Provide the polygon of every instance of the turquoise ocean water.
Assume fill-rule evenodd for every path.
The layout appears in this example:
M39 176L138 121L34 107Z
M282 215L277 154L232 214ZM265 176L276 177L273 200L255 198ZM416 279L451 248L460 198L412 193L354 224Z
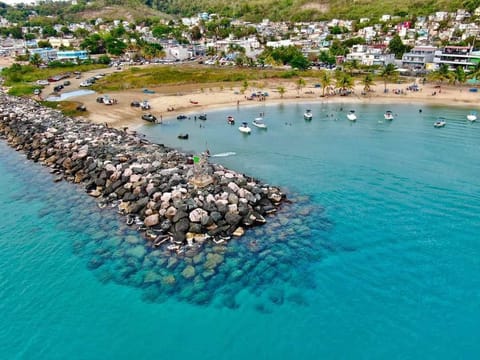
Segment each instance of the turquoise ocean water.
M368 359L472 359L480 356L480 160L480 123L469 123L465 117L470 109L429 107L422 105L387 105L397 116L392 122L382 121L386 106L325 104L320 103L247 107L209 112L207 121L185 120L164 119L164 125L145 125L141 130L150 140L197 153L208 148L213 155L210 160L282 187L294 202L278 214L286 226L273 222L230 244L224 264L211 279L193 284L180 280L176 272L162 272L150 250L143 252L136 234L120 223L114 211L99 208L79 187L66 183L54 183L47 169L29 161L0 141L0 359L319 359L323 358ZM247 137L236 130L242 120L250 121L264 111L268 130L253 129ZM154 279L173 274L179 281L166 291ZM432 124L439 115L447 118L446 128L435 129ZM346 119L346 111L355 108L359 120L353 124ZM307 107L313 110L314 120L305 123L303 113ZM260 251L247 251L253 238L261 245ZM226 115L236 116L236 126L226 124ZM189 140L177 140L178 133L189 133Z

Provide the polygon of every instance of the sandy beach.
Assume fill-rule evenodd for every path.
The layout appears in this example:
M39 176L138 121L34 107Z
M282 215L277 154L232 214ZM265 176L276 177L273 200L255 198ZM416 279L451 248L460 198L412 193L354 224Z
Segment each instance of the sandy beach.
M250 95L259 91L268 93L264 101L268 103L316 102L369 103L403 103L458 106L474 108L480 108L480 92L470 92L467 85L457 87L430 83L423 84L419 83L419 91L412 92L406 88L416 82L413 78L400 84L387 84L388 93L384 92L385 86L383 82L376 82L368 94L362 93L363 85L357 83L353 93L347 96L332 95L322 96L322 89L315 87L316 79L305 79L306 85L299 91L294 80L266 80L261 83L252 82L247 90L243 94L241 88L242 84L224 84L165 85L148 88L155 93L144 93L142 88L104 94L92 94L74 97L68 99L83 103L87 108L88 112L85 117L92 122L101 123L107 123L111 126L121 128L127 127L133 129L145 123L141 118L142 112L141 108L130 107L131 102L147 100L152 107L150 111L159 120L180 114L197 115L208 110L241 106L258 105L258 99L247 100ZM85 88L79 87L80 82L89 77L99 73L106 73L116 71L113 69L102 69L83 74L82 79L70 79L72 84L61 91L66 92ZM101 95L106 95L118 101L115 105L107 105L96 102L96 98ZM51 93L53 85L49 85L43 92L44 97ZM282 96L278 90L282 86L286 91Z

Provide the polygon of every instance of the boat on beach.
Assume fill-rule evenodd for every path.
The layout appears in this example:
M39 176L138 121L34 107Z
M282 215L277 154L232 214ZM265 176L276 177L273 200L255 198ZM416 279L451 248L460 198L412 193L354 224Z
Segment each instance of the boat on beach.
M305 110L304 115L304 119L310 121L308 120L312 120L313 116L312 111L310 109L306 109L308 110Z
M249 127L247 122L242 122L242 125L238 128L240 132L248 134L252 133L251 132L251 128Z
M253 125L257 127L262 129L266 129L267 127L267 126L263 120L263 118L261 117L256 117L252 122Z
M348 114L347 115L348 120L352 121L356 121L357 119L357 117L355 113L355 110L350 110Z
M473 122L477 120L477 113L476 111L472 111L466 116L469 121Z
M393 115L392 111L388 110L386 111L385 111L384 115L384 119L387 120L393 120L394 118L394 113Z
M441 117L440 117L435 121L434 126L434 127L438 128L443 127L446 125L446 121L445 118Z

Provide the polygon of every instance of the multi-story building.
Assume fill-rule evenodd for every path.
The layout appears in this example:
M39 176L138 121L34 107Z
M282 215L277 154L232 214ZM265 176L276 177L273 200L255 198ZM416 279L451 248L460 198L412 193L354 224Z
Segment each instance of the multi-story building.
M402 67L414 70L425 70L428 63L432 63L434 59L435 53L437 50L437 48L432 46L416 46L409 52L403 54L402 59Z
M48 48L37 48L35 49L31 49L30 52L33 56L33 54L37 54L41 57L44 62L48 62L57 59L57 51L56 49Z
M385 47L379 47L363 45L356 45L352 47L352 51L346 56L346 61L357 61L363 65L370 66L376 65L383 66L395 62L394 54L390 54L385 52Z
M480 52L474 51L472 46L446 46L441 50L437 50L434 57L433 62L438 66L445 64L452 70L458 67L462 67L464 70L468 70L476 66L480 61Z

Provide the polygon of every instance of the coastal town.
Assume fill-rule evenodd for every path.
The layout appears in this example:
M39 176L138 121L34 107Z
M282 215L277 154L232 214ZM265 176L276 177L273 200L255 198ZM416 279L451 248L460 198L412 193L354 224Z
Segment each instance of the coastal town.
M478 334L480 291L480 181L480 0L130 0L0 0L0 201L2 205L0 229L0 359L116 359L240 359L476 359L480 353Z
M471 13L460 8L455 12L437 12L427 16L411 17L407 15L402 17L386 14L379 18L339 19L317 22L275 22L265 19L259 23L251 23L237 19L225 18L204 12L192 17L157 21L156 25L119 19L108 21L97 18L88 22L59 22L46 25L20 25L5 18L0 18L1 39L0 44L0 54L6 64L21 60L40 66L46 66L53 62L80 62L93 59L119 66L123 64L165 64L187 62L221 66L264 67L281 66L300 69L313 68L330 69L381 68L391 64L402 74L421 76L440 69L444 66L453 71L459 69L468 72L478 71L480 53L477 49L480 30L480 7ZM276 54L274 49L296 49L290 58ZM35 23L36 13L32 8L28 23ZM459 82L467 80L460 77Z
M45 26L33 25L37 14L31 9L29 25L19 26L3 16L0 20L4 36L0 43L0 53L5 59L41 69L58 68L57 74L33 82L34 90L26 95L36 101L60 101L62 89L68 87L74 91L70 93L81 101L75 106L81 121L88 120L96 130L98 125L108 135L113 127L123 135L145 122L162 123L163 115L184 119L207 120L205 110L218 106L239 106L247 101L280 100L290 90L287 100L308 99L340 95L343 102L351 93L369 100L369 93L377 93L374 98L403 95L406 101L434 96L443 104L442 87L437 85L421 95L427 77L457 85L468 82L472 88L461 99L463 104L475 103L477 75L480 70L480 51L476 51L476 39L480 31L480 7L474 13L459 9L455 13L441 12L409 20L398 16L384 15L378 19L340 20L304 23L262 21L256 24L239 20L220 18L217 14L201 13L196 16L148 25L124 20L103 21L100 17L90 22L70 23L55 23ZM191 213L188 224L176 225L180 218L167 212L171 198L161 203L148 199L154 194L142 185L132 194L123 191L127 177L110 170L106 183L99 172L86 177L84 164L74 166L74 171L64 164L66 154L62 154L62 165L56 164L62 177L73 182L84 183L89 194L100 199L101 204L110 206L113 193L115 205L131 225L136 222L146 225L148 229L161 227L160 234L146 235L156 246L166 241L178 249L188 240L191 247L194 236L208 236L216 240L243 235L245 227L264 223L263 217L280 204L283 198L279 190L254 190L255 194L266 193L268 198L255 197L245 200L244 192L253 192L251 187L241 192L240 201L251 206L233 220L222 219L218 225L204 219L214 210L201 208L201 215ZM245 80L239 89L204 90L193 85L184 93L175 84L163 85L161 94L145 87L142 91L143 100L139 99L138 88L126 89L108 94L82 89L96 86L96 81L144 64L148 68L170 64L215 68L218 73L227 67L263 69L278 68L297 78L293 88L276 79L269 85L272 93L260 89L263 85L253 84L251 94L246 92L250 84ZM206 181L185 170L184 185L195 193L197 188L210 189L211 200L231 202L227 194L232 192L237 199L239 184L231 184L223 178L223 170L209 169ZM307 85L296 71L318 71L320 75L301 96L299 91ZM102 65L90 71L63 72L64 65L73 69L86 63ZM395 86L389 91L386 81L395 82L400 75L414 80L402 87ZM53 166L48 161L52 156L29 155L42 152L36 146L27 155ZM19 109L13 98L3 97L7 109ZM373 76L381 77L385 83L383 90L373 82ZM10 120L18 111L5 110L4 121ZM176 183L161 193L177 192ZM224 216L240 212L221 208ZM224 183L235 190L214 187L218 183ZM189 140L189 133L179 133L178 139ZM355 122L356 116L352 109L346 117ZM179 161L193 163L193 157L185 156ZM357 85L354 79L354 73L364 78ZM310 110L305 110L305 119L313 119ZM250 133L250 128L244 124L239 131ZM254 206L260 199L266 204L262 207ZM215 181L211 174L222 174ZM141 85L156 87L155 82ZM260 114L260 126L266 127ZM121 76L117 81L123 82L126 76ZM450 95L447 100L459 101ZM178 167L171 175L181 172ZM101 166L110 166L110 160ZM139 116L136 108L142 108ZM53 135L47 130L47 138ZM238 200L230 205L238 206ZM80 170L80 176L74 176Z

